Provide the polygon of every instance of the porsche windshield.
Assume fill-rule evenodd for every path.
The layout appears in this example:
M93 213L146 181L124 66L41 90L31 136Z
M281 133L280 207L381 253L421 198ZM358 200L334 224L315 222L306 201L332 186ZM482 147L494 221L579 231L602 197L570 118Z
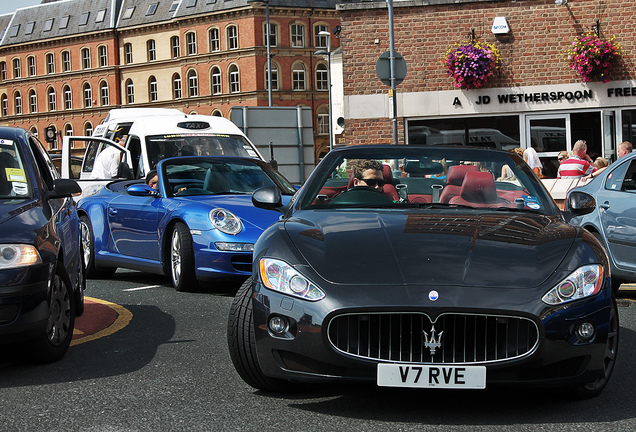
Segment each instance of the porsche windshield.
M557 211L554 202L524 161L511 151L451 147L445 148L405 146L357 146L331 152L320 164L306 186L299 204L301 208L386 207L451 207L491 209L510 211L525 210L551 214Z

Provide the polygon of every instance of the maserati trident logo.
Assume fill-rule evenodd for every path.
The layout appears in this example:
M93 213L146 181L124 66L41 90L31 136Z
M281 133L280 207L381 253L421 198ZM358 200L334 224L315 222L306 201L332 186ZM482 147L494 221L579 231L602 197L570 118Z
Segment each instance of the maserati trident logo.
M424 335L424 346L430 350L430 355L433 356L436 350L441 347L441 340L443 331L439 333L436 338L436 331L433 325L430 337L426 331L423 331Z

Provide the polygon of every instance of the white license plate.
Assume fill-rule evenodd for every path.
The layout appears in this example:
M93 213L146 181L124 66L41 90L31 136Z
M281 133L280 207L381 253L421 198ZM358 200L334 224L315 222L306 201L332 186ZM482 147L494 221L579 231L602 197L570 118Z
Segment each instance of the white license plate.
M396 387L456 388L469 389L484 389L486 386L486 366L457 366L435 365L421 365L387 364L382 363L378 364L377 375L377 386Z

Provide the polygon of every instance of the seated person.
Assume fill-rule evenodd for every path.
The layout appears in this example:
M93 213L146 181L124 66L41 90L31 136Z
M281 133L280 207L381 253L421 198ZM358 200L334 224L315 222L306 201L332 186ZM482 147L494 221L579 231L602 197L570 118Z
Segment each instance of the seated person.
M157 189L158 176L156 170L151 170L146 176L145 180L148 185L153 189Z
M361 160L356 166L354 170L353 187L362 186L366 186L381 190L385 183L383 175L383 164L376 160Z

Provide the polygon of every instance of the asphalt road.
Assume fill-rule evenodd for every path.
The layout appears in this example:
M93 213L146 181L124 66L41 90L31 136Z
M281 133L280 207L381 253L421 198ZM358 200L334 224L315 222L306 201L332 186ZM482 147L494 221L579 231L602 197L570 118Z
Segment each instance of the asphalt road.
M10 352L0 352L0 431L277 431L537 431L631 431L636 430L636 404L634 400L636 373L632 354L636 348L636 303L626 298L620 299L621 339L617 364L612 380L600 398L584 401L568 401L552 391L521 389L488 389L484 391L452 391L378 388L374 386L323 386L300 394L283 396L258 392L243 383L233 369L226 347L226 317L237 286L226 286L200 293L176 293L166 279L135 272L119 270L109 281L89 281L87 295L122 305L134 315L127 326L111 335L73 346L62 361L49 365L29 365L13 357Z

